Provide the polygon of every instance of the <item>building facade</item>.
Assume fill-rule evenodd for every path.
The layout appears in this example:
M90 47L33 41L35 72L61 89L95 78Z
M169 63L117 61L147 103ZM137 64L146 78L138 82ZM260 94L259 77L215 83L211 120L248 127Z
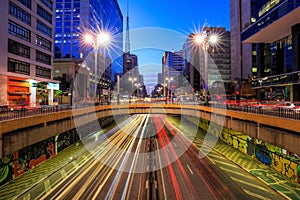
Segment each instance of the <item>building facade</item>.
M208 89L213 86L217 83L228 84L231 82L231 53L230 36L230 32L223 27L203 27L201 34L206 38L201 44L196 42L196 38L198 34L190 34L183 46L184 68L183 73L185 77L189 82L191 86L198 95L201 95L204 88ZM212 35L217 36L217 40L215 44L212 44L209 40L210 36L214 36Z
M231 78L233 89L243 97L248 97L255 96L255 91L250 88L250 81L252 77L255 72L255 68L252 66L256 64L256 56L252 54L255 50L255 45L247 43L242 43L241 38L241 32L252 24L256 22L258 12L262 5L263 5L270 0L230 0L230 21L231 43Z
M263 5L259 4L254 15L255 22L242 31L241 36L242 43L249 43L253 45L253 49L252 54L255 60L252 60L252 76L253 74L252 88L256 89L258 99L275 100L283 100L298 101L300 100L299 73L299 50L300 46L299 42L300 36L300 1L287 0L287 1L274 0L265 2ZM258 1L253 2L258 4Z
M200 94L201 89L202 89L200 85L201 80L200 73L200 62L199 53L200 55L199 49L194 44L194 40L195 34L190 34L183 44L183 51L184 65L183 74L185 78L196 93Z
M184 78L183 74L184 66L183 52L182 50L180 51L164 52L164 54L162 60L162 74L163 78L162 83L165 87L165 95L169 97L170 97L171 93L170 91L175 91L176 88L183 86Z
M119 6L117 0L56 0L55 15L55 58L61 59L62 58L87 59L91 59L83 62L90 71L89 85L86 89L87 97L97 100L109 95L110 91L113 86L115 74L122 73L123 45L123 38L122 34L123 30L123 16ZM105 48L96 42L97 34L102 31L109 33L111 39ZM83 39L87 33L92 35L94 40L90 45Z
M53 8L53 0L1 0L0 4L2 15L0 22L1 29L0 32L0 59L0 79L1 87L0 98L1 104L8 103L15 105L34 106L38 105L37 96L40 90L36 87L38 82L44 82L47 86L46 90L49 97L47 97L49 104L53 104L53 84L46 84L53 82L52 78L53 66L53 31L54 27Z
M121 80L121 91L122 95L133 96L137 84L141 85L143 84L140 79L140 75L138 65L138 59L137 55L136 55L129 52L123 54L123 74Z

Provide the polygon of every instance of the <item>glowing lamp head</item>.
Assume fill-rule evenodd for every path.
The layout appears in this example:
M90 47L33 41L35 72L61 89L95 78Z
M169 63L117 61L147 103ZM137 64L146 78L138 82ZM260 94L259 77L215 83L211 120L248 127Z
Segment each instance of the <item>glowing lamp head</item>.
M102 32L98 34L97 39L97 44L100 45L105 45L109 44L110 40L110 36L109 34L105 32Z
M88 44L93 44L94 40L94 37L90 34L85 34L84 37L84 41Z
M211 35L209 41L210 43L215 44L218 42L218 36L216 35Z
M201 34L199 34L195 35L195 39L194 37L196 43L198 44L202 44L204 41L205 40L205 36Z

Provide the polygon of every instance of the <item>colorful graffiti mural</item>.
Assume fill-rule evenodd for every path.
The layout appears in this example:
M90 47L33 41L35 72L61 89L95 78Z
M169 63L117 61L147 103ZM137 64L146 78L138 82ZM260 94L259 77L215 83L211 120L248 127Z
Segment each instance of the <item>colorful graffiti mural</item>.
M0 159L0 185L1 185L6 182L12 179L13 177L13 168L11 164L9 163L12 163L13 157L12 159L12 155L8 155L8 156L3 157L5 158Z
M289 157L282 152L287 152L284 149L254 138L252 138L242 133L237 132L224 127L222 134L221 132L220 138L222 141L244 153L255 158L264 164L274 168L277 171L283 174L292 179L296 182L300 182L300 162L294 157Z
M59 152L78 141L79 139L75 129L61 134L55 137L50 138L43 141L22 149L4 157L4 158L0 159L0 185L1 185L13 179L18 177L27 171L35 167L41 163L54 156Z
M298 180L300 171L299 172L300 166L300 165L292 161L281 156L276 154L277 153L272 153L272 158L273 158L272 162L272 166L276 171L280 172L284 175L296 181Z
M51 138L44 141L30 146L22 149L13 153L13 154L7 156L1 159L0 172L0 184L4 184L6 182L18 177L24 173L25 172L33 168L39 164L52 157L55 155L55 149L54 138Z

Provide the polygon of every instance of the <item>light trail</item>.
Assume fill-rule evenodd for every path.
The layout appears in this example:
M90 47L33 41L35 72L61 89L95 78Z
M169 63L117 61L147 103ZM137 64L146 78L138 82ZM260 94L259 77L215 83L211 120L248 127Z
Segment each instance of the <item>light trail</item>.
M144 125L142 130L141 137L139 139L137 149L134 156L133 161L130 168L129 173L129 175L132 174L133 170L136 165L138 152L140 151L140 148L143 140L146 127L146 126L148 123L149 118L149 114L147 114L146 117L146 121ZM128 189L130 178L132 176L128 176L126 182L126 183L123 190L122 197L121 199L125 199ZM141 125L143 125L142 123Z
M125 165L128 160L128 158L131 153L132 147L133 149L134 142L131 142L131 143L122 161L120 168L119 168L117 173L107 193L107 195L105 198L106 200L111 199L113 198L113 194L114 195L117 188L118 184L115 183L118 183L124 170ZM139 123L138 127L134 133L133 135L135 139L139 133L142 126L147 116L144 116L142 120L143 121ZM136 153L138 149L136 149L135 155L134 159L135 158L137 154ZM129 171L128 177L130 177L131 171ZM142 137L140 137L139 142L139 144L142 139ZM132 165L135 164L133 159ZM123 189L123 193L124 195L124 191ZM143 135L143 132L142 133ZM128 181L128 178L127 179ZM125 187L124 188L125 190ZM123 198L123 195L122 196Z
M159 120L157 116L153 116L153 120L157 130L158 130L157 135L160 142L162 146L165 157L165 158L167 161L167 163L170 163L167 167L171 178L172 180L173 187L175 192L176 199L180 200L181 198L182 200L182 195L180 189L179 184L176 177L173 167L172 167L170 159L165 147L166 145L164 141L163 137L166 137L166 135L162 133L165 131L162 126L162 125Z
M161 129L163 130L165 130L161 132L165 135L164 139L165 138L166 143L169 146L172 153L176 159L175 163L177 164L176 166L178 167L181 173L179 174L184 177L183 178L186 184L182 185L185 187L185 191L193 190L192 191L193 195L189 192L187 192L188 195L192 195L192 197L197 198L195 199L199 198L197 194L196 190L186 172L186 171L183 166L181 161L180 161L179 157L176 152L168 136L165 128ZM160 120L161 118L160 124L161 122L162 121L165 121L166 123L165 124L169 131L174 137L175 135L172 128L166 124L167 123L167 120L166 121L165 116L160 116ZM182 144L183 143L179 141L178 144Z

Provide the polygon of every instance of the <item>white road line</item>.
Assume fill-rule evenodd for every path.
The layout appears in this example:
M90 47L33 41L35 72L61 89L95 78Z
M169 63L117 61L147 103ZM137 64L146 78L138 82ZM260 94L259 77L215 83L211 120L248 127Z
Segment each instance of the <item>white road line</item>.
M223 160L228 160L223 156L221 156L217 154L210 154L209 157L212 157Z
M246 193L251 196L258 198L259 199L270 200L272 199L270 199L265 196L260 195L256 193L250 192L252 191L244 190L245 192Z
M239 182L243 184L248 185L254 188L256 188L260 190L262 190L268 192L269 192L269 190L260 186L256 185L253 184L236 178L230 176L231 179L237 182Z
M235 167L237 166L234 164L224 162L220 161L214 161L217 163L223 164L228 166Z
M221 169L230 173L233 173L239 176L244 176L243 173L238 172L231 170L228 169L223 167L218 167ZM249 176L247 176L247 178L251 178L251 179L255 180L256 178Z
M194 174L189 165L187 165L187 167L192 175L193 174Z

